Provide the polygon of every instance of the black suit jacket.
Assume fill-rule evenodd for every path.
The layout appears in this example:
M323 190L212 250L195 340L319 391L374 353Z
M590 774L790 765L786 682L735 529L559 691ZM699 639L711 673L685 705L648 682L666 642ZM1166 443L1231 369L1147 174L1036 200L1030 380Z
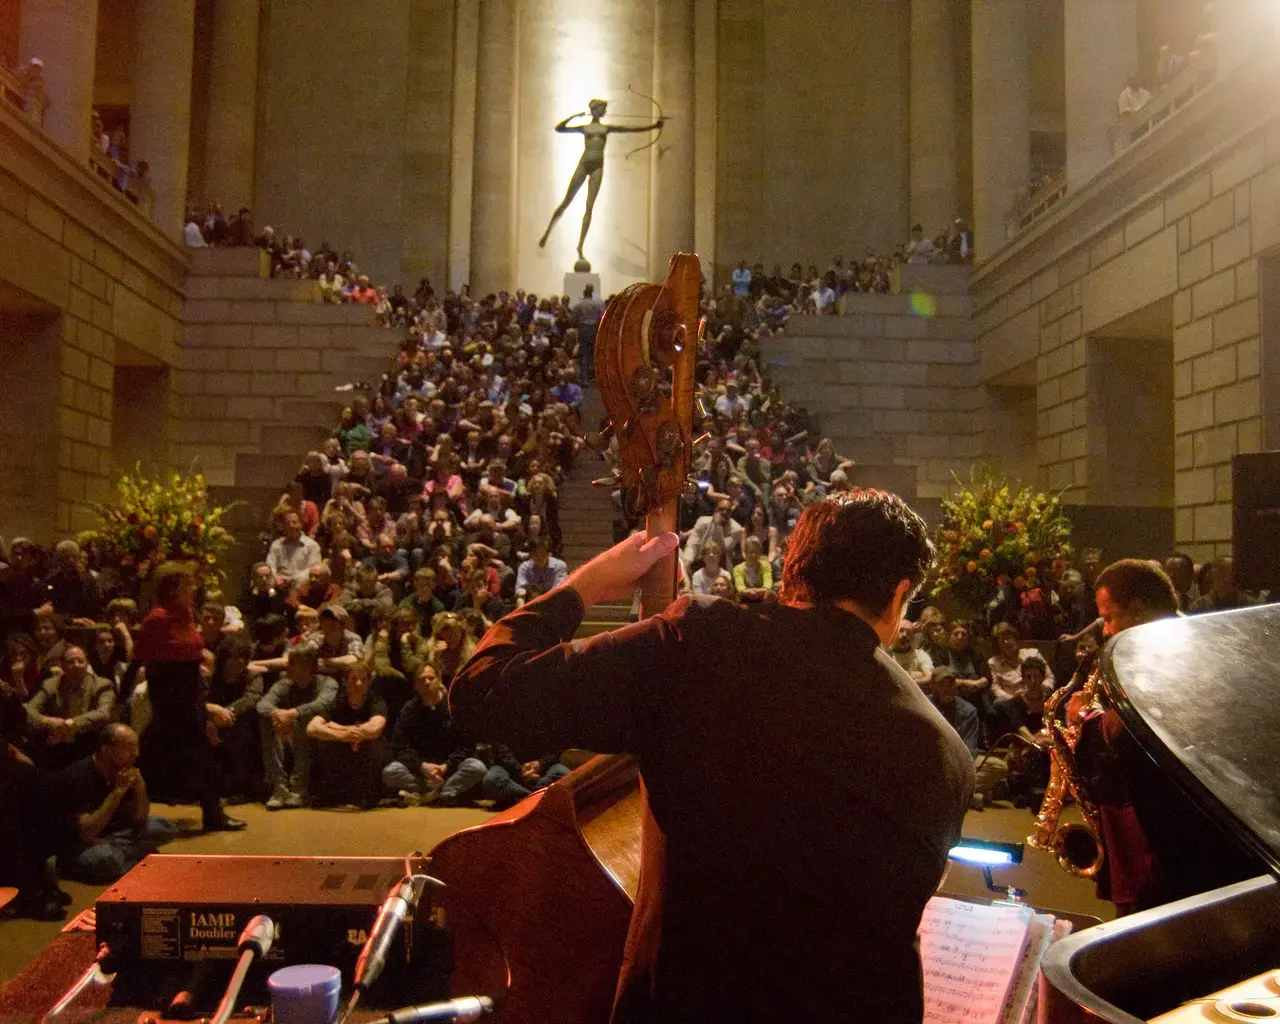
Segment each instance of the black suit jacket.
M834 607L800 609L776 604L736 605L713 598L683 598L655 618L586 640L571 640L585 612L576 591L561 587L497 622L453 684L450 697L453 722L472 737L491 736L524 750L576 748L637 754L655 820L665 836L666 862L661 918L634 916L629 950L656 938L657 961L643 977L625 970L614 1021L920 1021L923 1007L917 929L924 905L937 887L973 791L973 763L964 745L907 675L881 650L874 632L858 617Z

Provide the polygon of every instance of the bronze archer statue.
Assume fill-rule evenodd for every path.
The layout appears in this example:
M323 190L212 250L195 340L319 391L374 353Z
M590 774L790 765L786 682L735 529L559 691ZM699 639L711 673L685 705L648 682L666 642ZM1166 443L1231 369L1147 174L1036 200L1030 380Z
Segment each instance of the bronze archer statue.
M571 126L570 122L585 115L582 111L571 115L554 126L557 133L578 133L584 136L584 150L561 203L552 214L549 224L539 242L539 247L544 248L553 227L574 199L584 183L588 183L588 191L577 250L580 259L584 259L583 246L591 224L593 208L600 190L604 168L604 152L608 136L613 133L640 133L660 129L666 118L660 117L649 125L627 127L604 123L602 119L607 107L607 101L594 99L588 104L591 120L584 124Z

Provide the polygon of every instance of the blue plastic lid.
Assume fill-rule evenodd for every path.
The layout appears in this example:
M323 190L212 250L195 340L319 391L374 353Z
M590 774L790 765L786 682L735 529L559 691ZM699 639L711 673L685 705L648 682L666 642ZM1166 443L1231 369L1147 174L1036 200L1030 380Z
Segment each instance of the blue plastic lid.
M285 998L312 995L334 995L341 992L341 974L338 969L328 965L304 964L285 967L275 971L268 977L268 986L273 998L284 996Z

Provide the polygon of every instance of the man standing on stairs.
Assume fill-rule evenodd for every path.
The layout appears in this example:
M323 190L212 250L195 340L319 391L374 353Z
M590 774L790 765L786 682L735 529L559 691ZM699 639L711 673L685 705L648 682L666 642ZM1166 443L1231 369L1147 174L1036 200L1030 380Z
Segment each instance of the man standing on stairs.
M589 387L594 381L594 348L596 333L604 312L604 303L594 297L594 285L588 284L584 287L583 298L571 307L574 323L579 333L579 352L582 384Z

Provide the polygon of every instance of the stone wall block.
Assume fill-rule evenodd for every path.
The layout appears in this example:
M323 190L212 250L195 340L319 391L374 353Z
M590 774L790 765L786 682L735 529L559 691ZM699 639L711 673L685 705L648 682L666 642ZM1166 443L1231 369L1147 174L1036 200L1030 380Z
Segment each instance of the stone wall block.
M1235 350L1227 348L1218 350L1195 359L1193 363L1193 391L1207 391L1233 383L1236 378Z
M1237 375L1242 380L1256 376L1260 373L1260 342L1258 338L1252 338L1240 342L1235 347L1237 363Z
M1235 276L1233 271L1226 270L1192 287L1192 302L1193 316L1198 319L1207 316L1228 305L1235 300Z
M1176 363L1211 351L1214 346L1213 321L1207 318L1193 321L1183 327L1175 328L1173 342L1173 356Z
M1236 279L1236 298L1242 300L1258 295L1258 261L1254 258L1238 264L1235 269Z
M1215 423L1229 423L1259 416L1260 412L1260 378L1254 377L1220 389L1214 393L1214 411Z
M1213 341L1216 348L1233 344L1245 338L1258 335L1260 328L1259 305L1255 297L1222 310L1213 317Z
M1165 222L1169 223L1178 220L1209 202L1212 196L1210 175L1206 174L1199 175L1168 197L1165 201Z
M1125 239L1123 225L1116 225L1105 233L1102 237L1092 244L1089 251L1089 258L1090 268L1094 269L1123 252L1125 248Z
M1190 218L1192 246L1196 246L1231 227L1235 223L1234 194L1228 193L1213 199L1209 204L1194 212Z
M1230 540L1232 524L1232 507L1228 504L1217 504L1194 508L1194 537L1197 542Z
M1251 253L1250 223L1246 221L1215 237L1212 241L1213 255L1213 268L1215 272L1234 266L1249 257Z
M1214 484L1214 471L1212 467L1176 472L1174 491L1175 504L1182 507L1194 505L1211 504L1214 500L1215 489Z
M1156 202L1143 211L1130 218L1124 225L1124 235L1126 248L1136 244L1160 230L1165 226L1165 216L1163 203Z
M1206 242L1182 254L1178 260L1178 282L1179 288L1185 289L1210 276L1214 272L1213 242Z
M1214 167L1211 175L1213 195L1217 196L1236 187L1243 182L1261 173L1264 167L1266 154L1264 137L1257 137L1241 146Z
M1212 392L1192 395L1184 399L1175 400L1174 421L1175 435L1211 427L1214 422L1214 405Z

